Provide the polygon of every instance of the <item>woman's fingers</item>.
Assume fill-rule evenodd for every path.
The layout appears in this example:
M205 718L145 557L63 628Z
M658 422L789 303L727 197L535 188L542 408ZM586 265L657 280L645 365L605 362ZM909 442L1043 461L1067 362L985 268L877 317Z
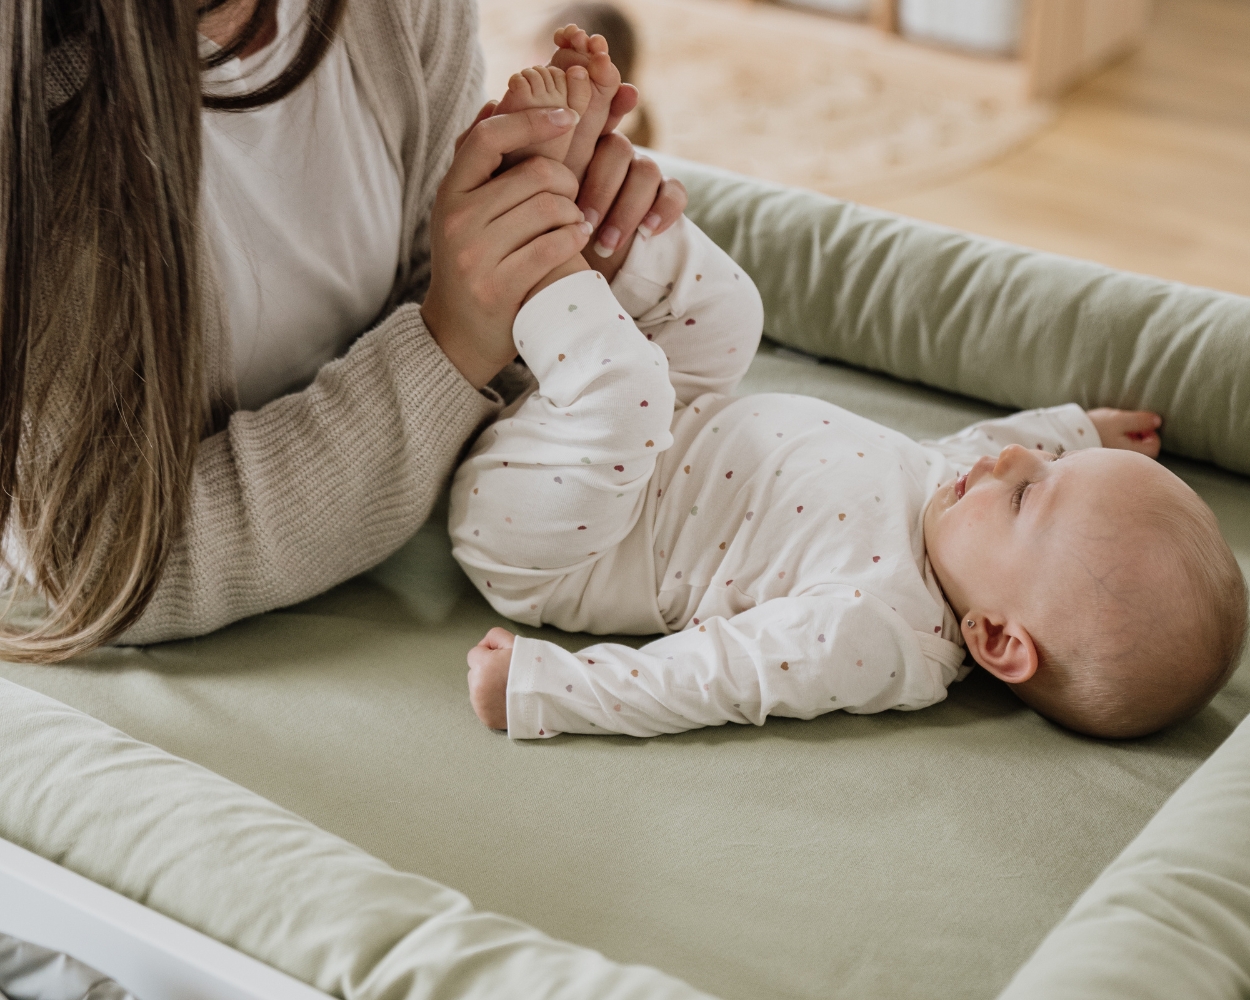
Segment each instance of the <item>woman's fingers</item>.
M626 251L631 237L645 220L659 224L660 219L650 220L654 203L663 183L663 178L655 162L646 157L632 155L627 174L599 230L594 249L599 256L606 259Z
M607 121L603 129L604 136L614 132L624 117L634 110L639 100L639 92L634 85L627 83L622 83L612 101Z
M583 213L571 199L543 190L516 206L493 222L485 230L494 254L503 260L544 234L562 227L577 226L583 224ZM588 226L582 242L589 238Z
M502 278L510 286L531 289L557 266L566 263L583 250L590 238L583 222L565 226L537 237L522 245L500 263L499 270Z
M575 126L578 120L578 113L566 108L536 108L502 115L493 115L477 122L463 139L441 187L451 193L464 193L480 187L489 180L507 153L544 142L564 133Z
M663 232L672 226L683 214L688 203L688 194L683 183L674 178L665 178L649 213L644 219L643 223L653 235Z
M612 133L599 141L577 196L578 204L591 224L596 227L605 218L623 185L634 157L632 145L621 135Z
M578 197L578 185L572 173L564 165L544 157L531 157L492 179L480 188L474 201L475 218L480 220L482 225L488 225L540 192L549 192L571 202Z
M454 150L458 151L468 135L477 124L487 118L491 117L498 105L498 101L492 99L486 103L478 113L473 123L460 134L456 139L454 143Z

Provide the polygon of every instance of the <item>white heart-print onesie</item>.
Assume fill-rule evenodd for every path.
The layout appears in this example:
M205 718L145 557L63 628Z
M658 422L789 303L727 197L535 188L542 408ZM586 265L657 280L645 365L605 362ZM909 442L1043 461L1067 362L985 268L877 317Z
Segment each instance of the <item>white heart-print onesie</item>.
M1079 406L1056 407L981 423L940 442L924 444L819 399L789 394L730 396L756 351L764 319L759 294L745 273L687 219L665 233L636 243L611 287L595 272L580 272L552 284L524 305L514 324L514 343L538 382L481 435L453 480L450 526L455 556L494 608L516 621L603 634L666 634L640 649L605 642L571 653L547 641L516 638L507 689L508 733L513 738L547 737L563 732L654 735L731 722L761 724L769 714L807 718L838 709L858 713L921 708L945 699L947 686L964 673L961 634L925 556L922 521L925 504L940 486L1011 442L1052 451L1100 445L1098 434Z

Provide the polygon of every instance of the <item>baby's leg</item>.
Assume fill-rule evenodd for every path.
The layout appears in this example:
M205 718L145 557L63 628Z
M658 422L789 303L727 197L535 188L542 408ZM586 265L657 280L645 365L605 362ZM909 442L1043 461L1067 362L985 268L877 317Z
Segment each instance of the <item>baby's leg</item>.
M584 270L542 290L523 307L514 325L515 344L540 384L516 411L487 429L455 475L450 526L456 557L473 581L498 611L524 621L535 620L542 602L535 595L569 574L592 566L630 533L643 509L657 455L669 447L674 398L663 353L639 332L598 273Z
M536 108L570 108L580 115L586 111L592 97L592 84L584 67L571 68L568 73L556 67L532 67L515 74L510 78L508 89L493 114L506 114ZM575 135L572 129L554 139L507 154L502 161L506 168L534 156L543 156L563 163Z
M647 238L639 236L612 286L620 301L629 309L644 334L664 350L679 405L687 405L704 393L729 393L736 387L756 352L762 331L763 309L759 293L746 272L689 220L683 218L667 232Z

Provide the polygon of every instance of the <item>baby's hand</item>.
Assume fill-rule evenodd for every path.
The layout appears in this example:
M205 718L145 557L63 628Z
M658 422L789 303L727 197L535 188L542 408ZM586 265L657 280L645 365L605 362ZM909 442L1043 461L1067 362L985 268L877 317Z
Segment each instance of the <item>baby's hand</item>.
M471 703L479 719L490 728L503 730L507 728L506 692L511 659L515 636L503 628L497 627L491 629L481 641L468 652L467 661L469 666L468 681Z
M1088 411L1087 415L1099 433L1103 447L1135 451L1151 458L1157 458L1161 448L1161 441L1157 431L1163 421L1159 415L1149 411L1127 411L1108 408L1100 408Z

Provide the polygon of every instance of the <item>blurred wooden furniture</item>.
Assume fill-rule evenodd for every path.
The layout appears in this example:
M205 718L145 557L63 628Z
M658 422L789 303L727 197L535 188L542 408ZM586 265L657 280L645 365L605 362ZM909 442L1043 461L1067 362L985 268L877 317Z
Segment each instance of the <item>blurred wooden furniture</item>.
M1148 24L1151 0L1025 0L1021 45L1017 56L1009 61L1018 62L1025 77L1024 88L1028 96L1050 98L1060 95L1110 62L1136 48L1144 37ZM898 0L870 0L868 21L880 30L893 33L899 31Z
M891 32L897 31L897 0L871 0L869 18L873 25L884 31Z
M1145 36L1150 14L1150 0L1030 0L1027 7L1022 56L1028 67L1031 92L1037 96L1050 97L1059 95L1112 61L1137 47Z

